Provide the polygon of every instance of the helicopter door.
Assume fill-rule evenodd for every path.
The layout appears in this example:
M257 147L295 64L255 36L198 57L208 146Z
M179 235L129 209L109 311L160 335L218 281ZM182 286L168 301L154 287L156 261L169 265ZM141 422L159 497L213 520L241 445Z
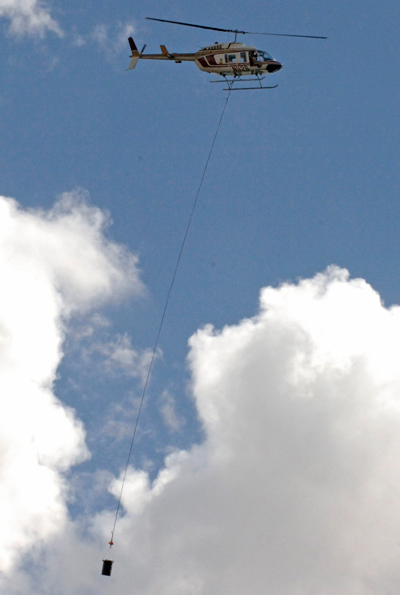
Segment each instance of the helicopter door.
M251 67L252 66L256 66L260 67L261 65L259 61L258 63L258 52L255 50L253 50L249 52L249 58Z

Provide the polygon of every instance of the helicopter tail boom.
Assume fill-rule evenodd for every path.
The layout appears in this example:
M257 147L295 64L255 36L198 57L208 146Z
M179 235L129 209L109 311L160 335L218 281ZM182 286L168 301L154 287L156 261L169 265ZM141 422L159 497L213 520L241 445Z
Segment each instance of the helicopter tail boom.
M131 61L128 67L128 70L131 70L135 68L139 59L162 60L172 60L178 63L182 63L182 61L196 61L197 53L188 53L182 54L174 53L170 53L167 49L165 45L160 45L161 53L159 54L145 54L143 53L147 45L144 45L140 53L132 37L128 38L129 43L132 53L130 57Z

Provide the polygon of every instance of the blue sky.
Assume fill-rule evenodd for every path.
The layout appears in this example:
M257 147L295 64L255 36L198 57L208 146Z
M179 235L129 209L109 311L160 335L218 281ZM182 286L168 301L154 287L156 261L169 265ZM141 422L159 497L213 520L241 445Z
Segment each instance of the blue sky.
M70 507L71 517L113 509L116 500L105 490L87 496L95 472L118 474L125 461L141 377L123 369L106 369L113 346L122 339L130 355L152 348L182 238L226 95L219 86L209 84L210 77L189 63L140 62L134 72L126 72L130 53L126 35L132 33L139 48L146 42L148 52L157 52L161 42L171 51L191 52L211 43L230 41L231 35L146 21L147 16L228 28L328 36L326 41L265 37L244 38L283 62L284 68L269 79L279 88L263 92L232 93L205 180L170 303L160 342L162 356L157 357L133 461L148 471L153 480L164 464L164 457L174 449L187 449L204 441L204 421L192 396L193 370L187 367L188 339L207 323L221 329L257 314L260 289L309 278L333 265L348 269L352 277L365 279L380 295L386 307L399 303L399 101L398 2L308 1L201 3L151 1L135 6L127 2L48 2L45 7L62 33L25 25L21 31L10 30L12 5L19 12L27 8L23 1L0 0L0 195L15 199L23 211L47 213L62 193L79 191L91 205L109 213L112 223L104 231L104 238L136 255L144 290L140 296L109 298L66 323L63 357L58 366L55 394L65 405L73 407L85 426L92 459L70 469L68 476L78 495ZM179 422L173 431L164 418L167 402ZM81 338L86 324L94 334Z

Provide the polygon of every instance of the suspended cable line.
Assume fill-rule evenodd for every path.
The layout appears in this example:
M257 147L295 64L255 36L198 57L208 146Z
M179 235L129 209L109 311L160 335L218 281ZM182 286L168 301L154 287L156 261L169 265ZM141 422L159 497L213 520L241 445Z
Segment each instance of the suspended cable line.
M124 472L114 520L113 528L111 532L111 538L109 544L111 550L114 543L114 536L121 506L121 502L134 443L144 402L151 373L168 307L171 295L175 282L188 235L205 177L213 151L224 116L230 96L230 91L227 95L211 146L203 171L196 195L192 207L175 266L167 294L150 361L141 396L140 403L135 423L129 450ZM107 567L107 575L111 575L111 568L109 564ZM103 572L104 570L104 564L111 561L103 560Z

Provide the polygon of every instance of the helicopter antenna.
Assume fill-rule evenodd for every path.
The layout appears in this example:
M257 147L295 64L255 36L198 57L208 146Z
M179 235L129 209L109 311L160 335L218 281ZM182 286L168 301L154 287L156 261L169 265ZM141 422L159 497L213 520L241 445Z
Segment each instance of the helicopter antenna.
M235 33L235 42L238 34L244 34L273 36L290 37L300 38L323 39L327 39L327 37L321 36L302 35L296 34L276 33L256 32L252 32L244 31L236 29L228 29L213 27L205 26L194 24L155 18L146 17L147 20L169 23L192 27L223 32Z

